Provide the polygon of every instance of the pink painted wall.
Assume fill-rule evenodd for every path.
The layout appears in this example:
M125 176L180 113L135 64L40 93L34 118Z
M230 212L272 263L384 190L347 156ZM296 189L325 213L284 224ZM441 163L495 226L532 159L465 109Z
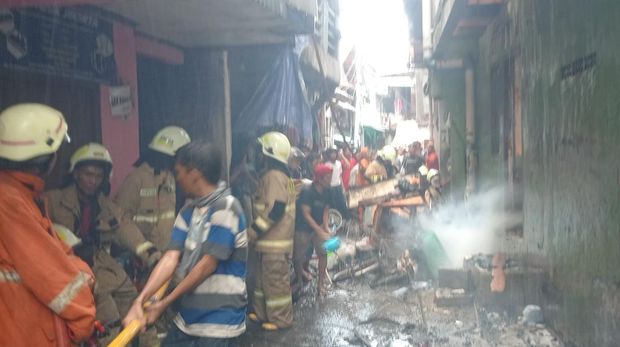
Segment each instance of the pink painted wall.
M114 45L117 70L122 84L131 86L133 101L133 112L128 119L117 118L112 116L109 101L109 86L101 85L100 90L102 143L109 149L114 162L114 174L112 178L112 189L114 193L126 176L132 170L132 165L139 156L139 125L138 90L136 48L134 31L132 27L119 23L114 23L113 29L114 33Z

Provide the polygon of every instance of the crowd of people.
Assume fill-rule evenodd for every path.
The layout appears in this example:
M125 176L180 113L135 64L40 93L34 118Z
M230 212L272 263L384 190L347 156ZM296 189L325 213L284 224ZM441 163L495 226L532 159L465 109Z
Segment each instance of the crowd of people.
M222 179L224 157L216 145L203 141L192 141L184 129L172 126L160 129L117 191L111 194L110 180L115 162L104 145L92 142L79 147L71 157L62 188L46 191L43 183L56 164L58 150L68 139L68 125L60 112L43 104L19 104L0 112L0 230L0 297L13 300L1 300L0 345L69 346L79 342L92 346L108 344L124 326L137 322L142 329L139 346L235 346L246 328L246 316L266 330L289 328L293 323L292 289L301 287L313 277L308 265L313 253L318 257L318 295L325 292L327 254L324 245L334 234L329 225L329 208L337 209L345 221L357 218L346 204L349 190L393 177L399 173L429 178L424 196L429 202L441 196L437 158L431 143L423 155L421 143L413 143L407 152L387 146L375 153L367 148L355 150L348 146L330 147L321 153L293 147L284 134L270 131L257 138L245 138L236 143L229 184ZM154 295L169 284L165 297L154 301Z

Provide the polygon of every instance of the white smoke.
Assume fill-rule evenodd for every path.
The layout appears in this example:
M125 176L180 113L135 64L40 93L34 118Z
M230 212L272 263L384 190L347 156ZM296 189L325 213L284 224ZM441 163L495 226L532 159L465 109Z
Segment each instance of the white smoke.
M450 259L450 267L461 268L464 259L478 253L488 254L498 252L506 230L515 227L521 223L522 219L520 214L507 212L505 208L506 190L500 187L476 194L466 201L457 203L447 203L441 206L432 214L423 214L418 216L418 222L422 229L436 233Z

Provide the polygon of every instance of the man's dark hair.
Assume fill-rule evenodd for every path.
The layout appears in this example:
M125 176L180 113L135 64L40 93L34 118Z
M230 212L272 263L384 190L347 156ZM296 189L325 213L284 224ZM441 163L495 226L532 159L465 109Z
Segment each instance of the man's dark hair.
M196 169L201 172L204 178L211 184L217 184L221 178L223 158L221 151L214 145L205 141L193 141L178 150L175 158L177 163L189 169Z

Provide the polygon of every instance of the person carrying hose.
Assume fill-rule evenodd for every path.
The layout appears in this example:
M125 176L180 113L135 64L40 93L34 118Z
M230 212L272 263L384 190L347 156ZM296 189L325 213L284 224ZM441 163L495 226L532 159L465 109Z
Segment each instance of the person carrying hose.
M68 127L62 114L57 110L42 104L20 104L8 108L0 114L0 194L0 309L0 346L58 346L67 347L89 338L94 328L95 316L95 304L91 290L94 283L93 273L87 265L73 254L69 246L63 243L52 227L42 194L44 186L43 178L49 174L55 165L57 151L67 136Z

